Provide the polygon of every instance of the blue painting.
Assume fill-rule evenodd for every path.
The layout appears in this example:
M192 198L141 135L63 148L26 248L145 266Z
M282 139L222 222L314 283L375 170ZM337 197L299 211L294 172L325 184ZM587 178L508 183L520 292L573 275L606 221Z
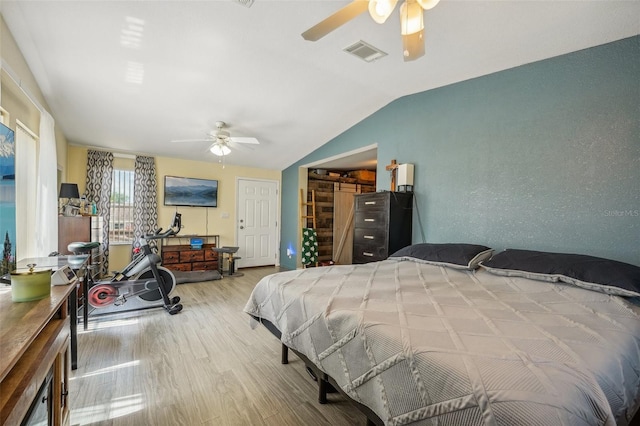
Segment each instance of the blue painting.
M165 176L164 199L164 204L168 206L214 207L217 207L218 181L216 180Z
M16 217L16 197L15 174L15 143L14 132L5 125L0 123L0 238L3 243L3 247L2 258L0 264L0 275L10 272L15 266Z

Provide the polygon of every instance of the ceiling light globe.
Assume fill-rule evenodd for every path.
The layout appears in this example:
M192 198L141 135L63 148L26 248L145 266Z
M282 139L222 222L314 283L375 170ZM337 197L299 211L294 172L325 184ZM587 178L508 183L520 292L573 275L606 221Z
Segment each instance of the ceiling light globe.
M230 154L231 151L230 148L225 145L221 144L213 144L215 145L211 146L210 151L215 155L220 156L224 156Z
M434 7L438 4L440 0L417 0L417 1L424 10L428 10L433 8Z
M380 24L384 23L393 11L398 0L370 0L368 6L369 12L371 16L374 21Z
M408 35L416 33L424 29L423 12L424 14L422 7L414 0L407 0L402 4L400 9L401 29L401 35Z

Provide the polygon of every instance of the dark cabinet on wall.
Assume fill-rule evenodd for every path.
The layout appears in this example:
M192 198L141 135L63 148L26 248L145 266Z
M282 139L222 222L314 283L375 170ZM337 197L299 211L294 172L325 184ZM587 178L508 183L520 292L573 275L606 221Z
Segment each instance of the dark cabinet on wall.
M356 195L354 200L355 204L353 253L353 264L359 264L383 260L396 251L412 243L412 193L400 192L379 192Z

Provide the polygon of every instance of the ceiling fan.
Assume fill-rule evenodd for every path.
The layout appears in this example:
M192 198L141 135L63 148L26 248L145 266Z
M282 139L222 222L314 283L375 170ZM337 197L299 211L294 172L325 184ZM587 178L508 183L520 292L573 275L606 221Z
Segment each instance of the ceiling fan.
M228 126L222 121L218 121L215 123L217 130L208 133L206 138L202 139L196 139L174 140L171 142L212 142L208 150L215 155L223 157L231 153L231 147L235 144L259 144L259 141L253 137L232 137L228 131L223 129Z
M303 39L311 41L316 41L351 20L368 10L373 20L380 24L384 23L394 10L398 0L353 0L353 1L319 23L302 33ZM423 11L428 10L436 6L440 0L404 0L400 8L401 33L403 41L403 53L404 61L412 61L424 55L424 30Z

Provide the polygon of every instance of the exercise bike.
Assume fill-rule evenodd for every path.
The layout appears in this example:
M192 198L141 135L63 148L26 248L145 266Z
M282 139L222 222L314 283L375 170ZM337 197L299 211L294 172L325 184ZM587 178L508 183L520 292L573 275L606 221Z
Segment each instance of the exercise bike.
M115 273L114 277L109 280L98 281L88 290L88 303L95 308L103 308L111 305L120 306L125 304L127 300L136 297L145 304L155 304L162 299L163 306L171 315L175 315L183 309L179 296L169 297L176 284L175 276L171 271L161 266L161 258L151 247L150 242L178 234L181 227L181 214L176 212L170 228L163 232L161 228L150 234L145 235L140 241L140 249L129 264L121 271Z

